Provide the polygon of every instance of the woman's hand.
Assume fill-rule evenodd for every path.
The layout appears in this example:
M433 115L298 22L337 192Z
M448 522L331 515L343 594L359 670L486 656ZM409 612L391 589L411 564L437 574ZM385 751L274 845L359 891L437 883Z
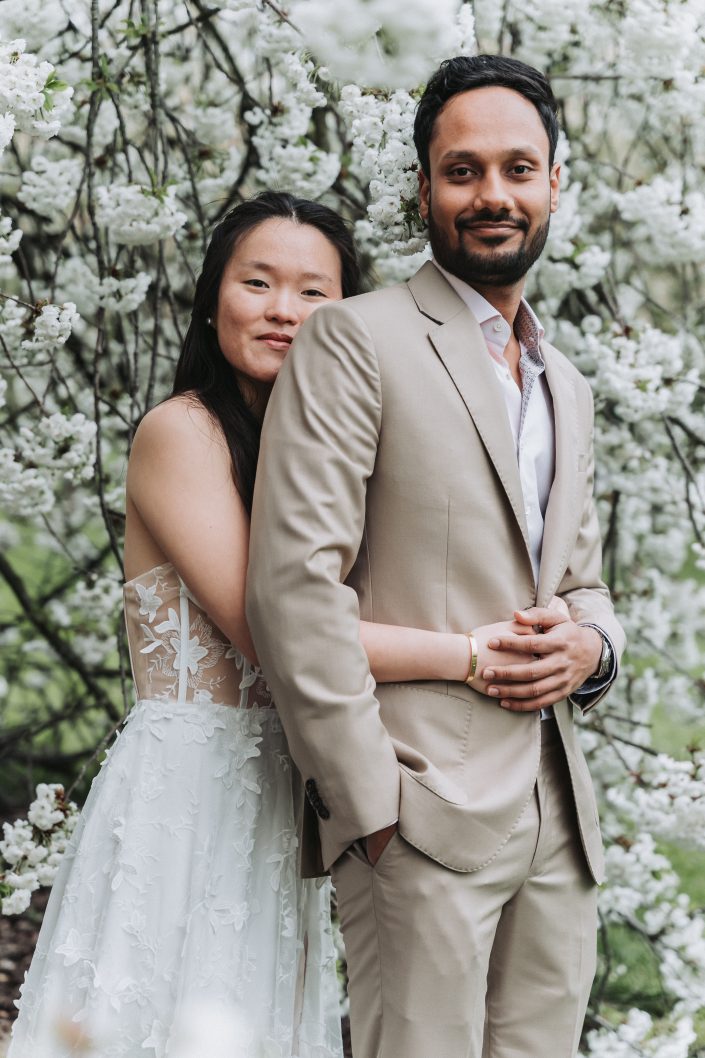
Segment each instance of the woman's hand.
M475 690L487 695L488 682L481 676L489 664L506 666L526 662L526 654L510 649L497 650L488 648L488 641L512 635L521 635L530 634L533 630L515 621L504 621L477 627L473 631L477 644L477 658L476 675L469 685ZM502 657L501 662L499 658L500 653Z
M526 652L512 649L504 643L502 649L491 649L488 645L489 640L502 639L510 634L524 636L543 631L537 626L533 626L514 620L495 623L475 628L473 632L477 642L478 654L475 678L469 684L472 688L486 694L488 693L489 681L483 678L483 671L490 666L495 669L513 664L525 665L527 660ZM554 595L549 603L547 608L569 620L569 610L563 599Z
M489 682L488 695L499 699L498 704L506 709L520 711L533 711L553 705L567 697L585 682L598 666L602 647L602 638L596 628L578 625L557 606L516 612L515 618L529 629L529 635L524 634L522 638L500 635L490 638L488 645L496 657L512 649L525 653L525 663L507 666L492 661L482 674Z

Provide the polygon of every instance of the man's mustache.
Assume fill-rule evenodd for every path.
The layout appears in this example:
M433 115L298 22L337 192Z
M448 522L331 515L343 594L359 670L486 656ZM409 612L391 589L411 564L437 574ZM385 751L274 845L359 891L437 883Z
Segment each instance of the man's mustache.
M460 219L456 221L456 229L460 231L465 229L470 230L477 226L488 224L497 224L510 225L524 232L528 231L528 222L522 218L514 218L506 211L501 211L497 213L493 213L489 210L485 210L473 215L472 219Z

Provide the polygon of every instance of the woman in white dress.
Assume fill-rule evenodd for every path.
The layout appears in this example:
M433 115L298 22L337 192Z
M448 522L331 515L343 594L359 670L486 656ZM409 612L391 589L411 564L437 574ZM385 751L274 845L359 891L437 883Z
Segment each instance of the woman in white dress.
M334 948L329 917L329 884L300 879L297 868L297 787L281 726L258 667L244 611L250 509L262 417L273 382L299 325L322 303L356 293L360 271L345 223L327 207L270 191L232 210L214 232L196 289L192 319L177 369L173 396L147 414L136 432L127 478L125 613L137 702L95 781L51 895L32 965L27 976L8 1058L195 1058L341 1058L341 1045ZM363 624L360 633L377 680L467 678L469 641L462 635Z

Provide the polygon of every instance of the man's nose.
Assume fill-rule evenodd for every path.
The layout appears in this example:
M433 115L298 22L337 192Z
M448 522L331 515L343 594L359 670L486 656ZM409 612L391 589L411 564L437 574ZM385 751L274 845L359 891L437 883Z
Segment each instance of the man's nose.
M476 186L476 193L473 205L476 211L489 210L495 213L502 211L512 211L514 207L514 198L501 173L497 171L487 171Z

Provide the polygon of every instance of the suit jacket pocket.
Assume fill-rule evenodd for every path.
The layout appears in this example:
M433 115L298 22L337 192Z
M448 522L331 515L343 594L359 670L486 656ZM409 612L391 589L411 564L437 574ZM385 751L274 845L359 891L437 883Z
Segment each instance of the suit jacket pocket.
M395 749L400 767L404 772L418 783L448 803L456 805L463 805L467 803L467 794L451 781L437 768L419 753L403 743L393 739Z

